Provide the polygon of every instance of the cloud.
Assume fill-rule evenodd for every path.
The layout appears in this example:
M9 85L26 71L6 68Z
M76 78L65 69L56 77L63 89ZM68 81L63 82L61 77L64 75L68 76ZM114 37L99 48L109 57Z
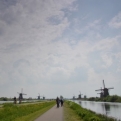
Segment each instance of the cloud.
M68 9L68 6L72 4L73 2L73 0L64 2L64 1L59 2L54 1L54 3L51 1L41 1L41 2L37 0L33 1L32 0L28 2L23 1L19 1L14 5L9 4L8 8L3 10L5 11L0 13L0 22L2 22L3 26L5 23L4 34L3 33L4 37L2 35L1 40L5 40L8 42L6 43L3 41L3 46L4 44L4 43L8 45L9 44L15 42L25 44L28 42L28 35L30 39L29 41L31 42L34 38L36 41L42 41L40 42L45 43L52 40L60 35L64 29L64 28L68 26L68 21L66 17L65 18L63 10L64 8ZM59 17L57 18L60 19L60 22L54 26L53 25L52 21L55 22L55 20L47 21L51 18L53 18L53 16ZM3 30L4 29L1 29L1 33ZM57 34L52 34L56 32ZM9 38L9 40L6 39ZM34 3L34 8L33 6ZM36 40L35 38L36 36Z
M114 85L113 79L118 80L120 79L120 75L115 77L116 73L120 73L120 58L120 35L106 37L101 34L102 24L102 19L96 19L86 22L87 17L80 19L79 17L75 16L79 9L76 4L75 0L71 0L53 1L54 0L44 1L35 0L25 1L21 0L21 1L1 2L4 4L0 4L1 8L0 17L0 42L3 44L0 44L0 86L3 92L3 87L9 86L8 92L12 87L12 90L20 90L22 87L28 95L36 96L39 92L47 97L52 97L61 95L60 93L65 96L70 97L77 92L81 91L85 93L90 96L90 93L95 96L94 86L101 88L99 82L100 81L105 78L107 81L109 78ZM11 95L14 96L15 95L14 91L11 91ZM4 95L9 95L6 90ZM110 78L110 75L114 76L115 78ZM86 92L87 87L90 90ZM72 17L69 16L73 13ZM113 74L114 70L117 69ZM32 88L34 91L33 93Z
M108 54L104 55L102 55L102 58L105 63L106 64L102 66L104 67L108 68L111 64L112 66L112 58L110 58L106 55Z
M25 60L31 63L31 67L20 66L23 72L28 68L31 70L34 70L31 68L36 67L37 70L41 68L38 66L41 66L45 70L43 65L40 63L38 63L38 61L42 62L46 60L46 55L48 55L51 50L53 51L54 46L49 45L49 43L61 35L65 29L69 24L67 17L64 16L64 13L62 9L66 8L68 10L74 1L75 0L63 1L59 2L59 4L56 0L53 4L53 1L39 1L37 0L35 1L32 0L28 2L26 1L16 1L18 2L13 1L9 2L1 1L2 2L0 6L1 6L2 10L0 13L0 31L1 37L0 35L0 40L2 44L0 44L0 53L2 58L1 60L1 64L3 64L5 73L7 73L10 68L12 74L12 70L13 72L12 66L20 60ZM53 25L52 21L57 22L55 20L49 21L48 22L49 18L53 18L53 16L57 16L60 21L55 25L53 27ZM33 6L34 3L34 8ZM8 70L6 69L9 68Z
M113 18L112 19L109 23L109 26L119 29L117 28L121 28L121 12L120 12Z
M113 46L118 45L118 38L120 38L120 36L117 36L113 38L106 38L102 39L96 43L93 47L93 50L97 49L98 50L104 50L107 51L105 50L109 51L111 51L109 50L113 48Z

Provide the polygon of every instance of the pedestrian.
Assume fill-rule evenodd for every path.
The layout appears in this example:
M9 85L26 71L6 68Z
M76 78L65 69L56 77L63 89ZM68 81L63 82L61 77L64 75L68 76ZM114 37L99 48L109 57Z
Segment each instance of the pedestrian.
M60 100L61 104L61 108L63 105L63 99Z
M59 108L59 98L57 96L56 100L57 108Z
M14 97L14 104L16 104L16 97Z

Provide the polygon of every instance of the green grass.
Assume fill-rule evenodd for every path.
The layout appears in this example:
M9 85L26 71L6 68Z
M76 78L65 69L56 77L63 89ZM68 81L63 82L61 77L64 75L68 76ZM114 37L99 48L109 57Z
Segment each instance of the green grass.
M64 121L83 121L80 117L79 115L78 117L78 115L74 110L70 108L69 104L65 101L64 104Z
M55 102L53 101L49 102L38 103L32 104L20 105L8 104L4 104L3 108L2 109L1 111L0 109L0 121L32 121L42 114L48 110L53 106L55 105Z
M72 117L73 119L74 117L75 119L74 121L79 121L78 119L76 119L75 117L78 115L78 117L80 117L80 121L109 121L115 121L115 119L109 118L105 116L100 114L96 114L96 113L90 110L85 109L83 108L79 105L75 103L70 101L66 101L65 103L67 108L70 108L68 109L64 108L68 111L65 111L67 114L66 113L64 117L68 117L64 119L66 120L64 121L72 121L71 119ZM67 118L70 117L70 120ZM71 113L72 111L72 115Z

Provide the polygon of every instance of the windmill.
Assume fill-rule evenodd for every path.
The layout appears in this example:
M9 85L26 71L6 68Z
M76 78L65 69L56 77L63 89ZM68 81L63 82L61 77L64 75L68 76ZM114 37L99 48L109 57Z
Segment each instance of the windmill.
M37 93L39 94L37 97L38 97L38 101L39 99L40 101L40 93Z
M100 95L104 95L102 96L105 97L109 95L109 89L115 89L113 87L109 88L107 88L106 89L105 84L103 79L103 85L104 89L103 90L102 88L94 91L101 91Z
M19 102L20 104L23 99L23 95L28 95L23 93L23 87L21 90L21 93L18 92L19 96Z
M75 99L75 95L73 95L73 101Z
M79 99L81 99L81 95L84 95L82 94L81 93L79 90L80 94L78 96Z
M84 97L85 100L87 98L85 94Z
M43 94L43 100L45 100L45 96Z
M102 98L104 93L102 87L101 87L100 91L102 92L98 93L96 94L100 94L100 98Z
M85 93L84 98L85 100L87 97Z

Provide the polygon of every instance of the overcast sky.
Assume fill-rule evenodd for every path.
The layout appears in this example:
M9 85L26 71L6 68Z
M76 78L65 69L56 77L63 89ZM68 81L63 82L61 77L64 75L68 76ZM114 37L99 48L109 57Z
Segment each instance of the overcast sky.
M106 80L105 81L106 88L115 87L109 91L111 96L116 94L121 96L121 0L0 0L0 97L11 97L18 96L17 92L21 92L22 87L23 88L23 92L27 94L25 98L31 97L33 98L37 98L39 92L42 97L43 95L47 98L55 98L58 96L62 95L63 97L70 98L74 96L78 96L80 92L88 97L99 96L95 90L98 89L103 88L103 84L102 79Z

